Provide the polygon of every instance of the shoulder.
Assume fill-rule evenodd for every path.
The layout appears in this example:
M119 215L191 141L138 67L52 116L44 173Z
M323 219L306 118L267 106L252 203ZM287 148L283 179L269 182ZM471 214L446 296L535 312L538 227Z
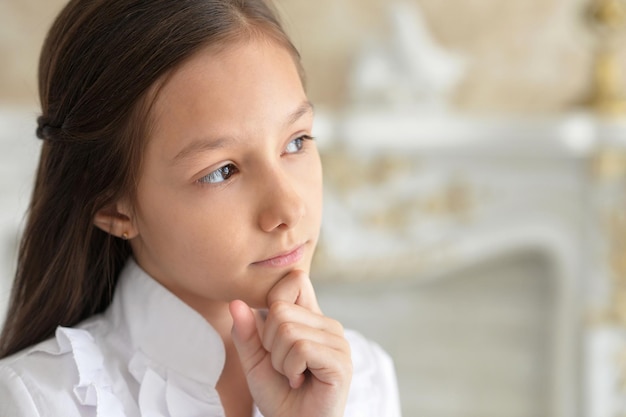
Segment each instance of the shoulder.
M28 387L26 383L14 369L0 360L0 415L21 417L22 416L40 416L37 406L33 397L33 392L32 387Z
M23 416L39 416L50 415L49 412L55 409L60 410L59 405L66 405L67 401L71 398L68 393L72 386L72 376L76 371L70 355L61 354L55 339L50 339L1 360L0 361L0 415Z
M345 330L345 336L350 344L353 364L353 377L348 402L346 415L375 416L400 417L400 404L394 365L390 356L379 345L353 330Z
M391 357L376 343L366 338L360 333L349 329L345 329L345 336L351 347L354 367L355 371L362 372L373 373L384 371L389 368L393 369L393 363Z
M94 372L97 367L101 366L102 358L90 332L84 329L59 327L54 337L1 360L0 361L0 416L33 416L37 417L62 415L66 417L89 415L79 411L85 404L85 395L80 394L86 392L88 384L95 381L88 381L87 375Z

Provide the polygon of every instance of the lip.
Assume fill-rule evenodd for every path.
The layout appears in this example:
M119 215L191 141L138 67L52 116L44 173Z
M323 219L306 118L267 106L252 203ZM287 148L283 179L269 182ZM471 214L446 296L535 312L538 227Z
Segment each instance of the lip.
M272 267L283 267L290 266L298 262L303 258L304 254L305 245L301 244L294 248L285 252L280 253L267 259L253 263L253 265L259 266Z

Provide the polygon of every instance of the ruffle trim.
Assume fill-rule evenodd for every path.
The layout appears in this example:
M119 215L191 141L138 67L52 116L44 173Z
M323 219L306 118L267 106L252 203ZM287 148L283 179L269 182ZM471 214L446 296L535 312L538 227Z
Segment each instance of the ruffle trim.
M213 387L206 384L201 384L188 378L181 376L174 371L162 367L154 363L139 350L132 358L129 364L129 370L131 374L139 384L138 404L142 416L167 417L225 417L223 408L217 390Z
M139 389L137 402L141 416L160 417L225 417L219 395L214 387L187 378L150 360L143 352L137 351L130 361L127 369L139 385ZM126 417L121 401L114 395L110 378L104 369L104 356L92 336L87 330L74 328L58 327L55 334L59 349L58 355L71 353L78 371L78 383L74 385L73 392L80 405L95 407L97 417ZM352 347L354 374L345 415L354 415L367 416L374 415L381 405L376 401L380 395L378 387L380 380L380 359L378 350L358 333L346 331L346 335ZM260 415L257 409L255 415Z
M139 383L138 405L140 416L159 417L225 417L219 396L215 388L188 379L153 362L141 352L137 352L131 359L128 368L132 376ZM79 403L84 406L95 407L97 417L126 417L123 407L119 399L114 395L110 378L104 370L104 356L92 336L87 330L62 327L58 327L55 334L59 349L58 355L71 353L78 371L78 383L74 385L73 392Z
M95 407L97 417L125 417L122 405L117 397L113 394L111 382L103 367L103 355L92 336L88 331L80 329L58 327L55 336L60 349L60 354L72 353L78 372L78 383L74 385L73 392L81 405Z

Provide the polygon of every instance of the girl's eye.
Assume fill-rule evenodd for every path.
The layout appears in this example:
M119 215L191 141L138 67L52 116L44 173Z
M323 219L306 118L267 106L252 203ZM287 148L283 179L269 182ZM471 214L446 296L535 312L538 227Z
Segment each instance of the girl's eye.
M215 170L203 177L198 180L199 183L213 184L222 182L227 180L234 174L238 171L234 164L227 164Z
M287 146L284 153L289 154L297 153L298 152L302 150L303 146L305 140L311 140L314 138L312 137L307 135L303 135L291 141Z

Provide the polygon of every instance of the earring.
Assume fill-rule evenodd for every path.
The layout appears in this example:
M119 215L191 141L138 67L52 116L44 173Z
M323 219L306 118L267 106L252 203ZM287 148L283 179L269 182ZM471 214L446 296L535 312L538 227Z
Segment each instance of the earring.
M128 240L128 236L129 237L127 232L123 232L121 236L122 239L124 240Z

